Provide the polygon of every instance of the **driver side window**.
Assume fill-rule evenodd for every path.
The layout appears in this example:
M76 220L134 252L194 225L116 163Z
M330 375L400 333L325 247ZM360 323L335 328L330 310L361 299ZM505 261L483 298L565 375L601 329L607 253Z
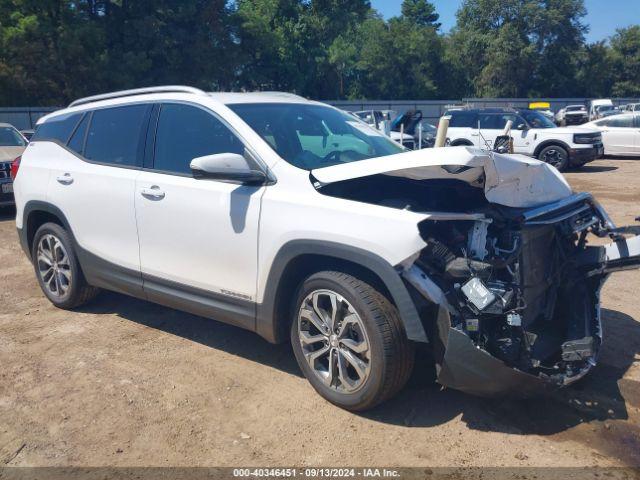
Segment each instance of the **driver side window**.
M154 169L171 173L190 174L190 161L201 156L223 153L229 153L244 154L244 146L242 142L224 123L211 113L195 106L183 104L163 104L158 118L155 148Z

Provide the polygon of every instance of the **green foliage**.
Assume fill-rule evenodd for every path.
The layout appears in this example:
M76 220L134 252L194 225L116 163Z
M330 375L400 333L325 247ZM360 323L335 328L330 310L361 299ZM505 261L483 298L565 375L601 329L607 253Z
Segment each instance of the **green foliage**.
M401 7L402 17L413 23L424 26L431 26L437 29L440 28L441 24L437 22L439 18L439 14L436 13L435 6L427 0L404 0Z
M640 26L635 26L618 30L611 40L611 54L614 73L614 83L612 89L613 95L618 96L640 96Z
M457 14L458 22L452 37L451 46L467 64L469 88L475 95L488 96L525 96L529 94L551 96L571 95L575 90L575 79L577 72L578 54L583 46L586 27L581 23L586 11L582 0L466 0Z
M440 33L439 15L429 0L403 0L399 17L385 20L373 10L368 0L0 0L0 105L61 105L76 97L112 90L162 84L187 84L210 90L286 90L321 99L344 98L406 99L411 98L459 98L472 95L495 96L640 96L640 25L620 30L607 42L585 44L584 0L465 0L459 10L457 26L451 33Z

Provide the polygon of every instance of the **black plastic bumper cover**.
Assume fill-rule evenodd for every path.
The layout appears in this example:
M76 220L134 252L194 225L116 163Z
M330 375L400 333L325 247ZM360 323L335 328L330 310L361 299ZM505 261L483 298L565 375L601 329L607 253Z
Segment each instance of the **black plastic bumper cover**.
M527 397L539 395L560 386L536 376L531 375L508 366L503 362L475 346L467 335L456 329L450 327L445 345L444 357L438 371L438 382L445 386L471 394L486 397L509 396Z
M583 164L601 158L604 154L604 148L602 144L594 144L591 148L574 148L569 150L569 159L571 164Z

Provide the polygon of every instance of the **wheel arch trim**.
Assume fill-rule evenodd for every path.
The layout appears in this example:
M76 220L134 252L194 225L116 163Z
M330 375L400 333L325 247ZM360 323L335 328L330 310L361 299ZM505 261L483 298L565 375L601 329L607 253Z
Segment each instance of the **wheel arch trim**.
M391 264L374 253L349 245L309 239L310 240L293 240L282 246L276 255L268 273L263 300L257 307L256 332L273 343L279 343L285 341L288 337L289 318L279 318L279 299L280 290L286 280L285 276L289 267L295 260L308 255L329 258L354 264L370 272L378 278L386 288L398 311L407 335L410 340L421 342L427 342L427 337L418 312L409 292L400 275Z
M555 139L550 139L542 142L535 148L533 156L537 159L542 150L548 147L552 146L556 146L561 147L567 151L567 155L569 155L569 150L572 148L568 144L561 140Z

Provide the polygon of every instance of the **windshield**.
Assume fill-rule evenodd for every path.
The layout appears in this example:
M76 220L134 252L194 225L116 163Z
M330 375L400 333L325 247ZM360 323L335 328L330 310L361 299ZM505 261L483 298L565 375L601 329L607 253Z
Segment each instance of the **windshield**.
M22 147L26 145L24 138L19 134L19 132L12 127L0 127L0 146L9 146Z
M333 108L320 105L313 105L289 103L278 104L274 103L260 103L258 104L233 104L227 106L237 114L273 148L279 156L294 166L308 170L372 158L402 153L405 149L382 134L352 116Z
M428 123L422 122L422 127L423 133L424 133L436 136L437 132L437 128L433 125Z
M582 111L587 109L583 106L568 106L567 108L566 106L566 111L570 112L575 111Z
M532 128L556 128L556 125L550 120L539 112L530 110L528 111L521 111L520 114L527 122Z
M610 111L615 109L615 107L611 105L606 105L602 106L596 108L599 112Z

